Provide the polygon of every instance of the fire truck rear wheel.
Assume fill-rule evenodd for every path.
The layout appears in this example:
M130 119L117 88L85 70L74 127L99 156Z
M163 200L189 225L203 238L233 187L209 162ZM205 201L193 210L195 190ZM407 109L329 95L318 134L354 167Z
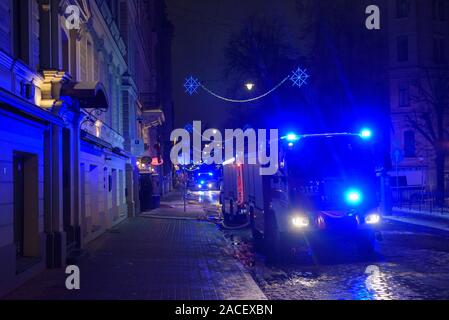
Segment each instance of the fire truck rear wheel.
M267 263L271 264L275 264L283 262L288 256L289 252L289 248L286 241L280 232L278 228L276 220L273 213L273 220L270 224L271 227L266 232L264 241L265 245L266 253L266 257Z

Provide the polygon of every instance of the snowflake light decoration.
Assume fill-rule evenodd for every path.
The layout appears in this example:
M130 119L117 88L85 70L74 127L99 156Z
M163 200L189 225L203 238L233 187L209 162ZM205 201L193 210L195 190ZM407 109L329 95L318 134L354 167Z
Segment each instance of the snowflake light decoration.
M189 94L191 96L196 93L199 87L201 86L198 79L197 79L192 76L190 76L190 77L186 79L184 86L186 90L185 92Z
M299 68L295 71L294 71L290 78L293 84L293 86L296 86L300 88L305 84L307 84L307 80L310 76L307 74L307 70L306 69L302 70L303 69Z
M184 84L185 92L191 96L197 93L200 87L207 93L214 97L227 102L236 103L247 103L259 100L271 94L285 84L286 82L291 81L293 87L301 88L302 86L307 84L307 79L311 76L307 73L307 69L302 69L299 67L289 75L286 76L286 77L270 90L255 97L247 99L235 99L223 96L215 92L203 84L196 78L192 76L186 77Z

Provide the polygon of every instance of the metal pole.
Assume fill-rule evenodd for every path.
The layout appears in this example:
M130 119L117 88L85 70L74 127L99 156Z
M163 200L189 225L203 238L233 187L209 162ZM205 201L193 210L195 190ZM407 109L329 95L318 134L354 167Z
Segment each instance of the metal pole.
M397 196L397 200L399 204L399 205L402 209L402 201L400 201L400 197L399 182L399 171L398 166L399 162L397 158L396 165L396 180Z
M184 178L183 176L184 182L184 186L183 199L184 213L186 213L186 204L187 188L187 180L185 166L184 168Z

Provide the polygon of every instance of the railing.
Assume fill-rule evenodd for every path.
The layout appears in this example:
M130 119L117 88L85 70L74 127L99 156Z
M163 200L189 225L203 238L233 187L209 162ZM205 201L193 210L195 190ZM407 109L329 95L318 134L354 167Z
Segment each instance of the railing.
M402 209L446 215L449 215L449 197L446 192L446 194L442 205L438 203L438 199L440 195L436 192L429 192L425 187L418 186L414 187L392 187L392 198L394 207Z
M82 130L108 143L114 147L124 150L124 146L125 140L122 135L102 121L92 112L86 112L86 116L85 120L81 123L80 128Z

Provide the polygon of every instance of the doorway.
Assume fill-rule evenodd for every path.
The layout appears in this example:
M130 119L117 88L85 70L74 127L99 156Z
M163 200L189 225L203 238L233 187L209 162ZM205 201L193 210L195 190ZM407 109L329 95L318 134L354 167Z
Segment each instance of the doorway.
M117 180L118 178L116 169L112 169L111 185L112 199L112 213L113 221L114 221L118 220L119 216L119 212L118 205L119 200L117 186Z
M62 138L63 142L62 146L63 158L62 173L63 195L63 229L66 233L67 247L68 254L74 248L76 243L75 238L74 230L72 226L72 218L71 214L72 208L72 166L71 133L69 129L65 128L62 131Z
M16 255L18 259L24 257L24 221L25 217L24 204L24 192L25 194L24 185L24 174L24 155L20 154L15 154L14 157L14 241L16 248Z
M19 152L13 152L13 200L14 214L13 221L14 225L13 236L16 249L16 269L17 273L22 272L40 260L39 216L39 183L38 178L39 174L38 155Z

